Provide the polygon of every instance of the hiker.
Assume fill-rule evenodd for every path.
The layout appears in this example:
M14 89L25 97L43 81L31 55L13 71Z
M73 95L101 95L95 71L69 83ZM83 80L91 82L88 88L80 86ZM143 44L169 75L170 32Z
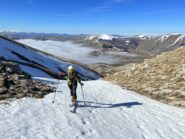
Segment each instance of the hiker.
M59 76L64 77L66 80L67 78L68 87L69 87L72 99L71 99L73 104L76 104L77 100L77 95L76 91L77 87L77 82L79 82L81 86L85 85L82 83L79 75L75 70L73 66L69 66L67 70L67 74L65 74L59 73Z

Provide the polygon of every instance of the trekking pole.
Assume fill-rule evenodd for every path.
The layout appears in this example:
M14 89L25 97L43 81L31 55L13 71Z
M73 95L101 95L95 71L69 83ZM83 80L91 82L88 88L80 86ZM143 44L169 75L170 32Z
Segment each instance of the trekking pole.
M56 89L53 99L52 103L54 103L55 98L57 91L59 83L59 80L58 80Z
M84 105L86 105L84 94L83 88L81 84L82 96L83 94Z

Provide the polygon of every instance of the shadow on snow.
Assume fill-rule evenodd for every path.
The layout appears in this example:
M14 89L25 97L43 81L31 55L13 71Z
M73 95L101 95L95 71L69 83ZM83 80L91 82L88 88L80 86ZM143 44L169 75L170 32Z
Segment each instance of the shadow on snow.
M115 108L122 107L126 107L130 108L134 106L143 105L143 103L137 102L129 102L123 103L109 104L103 103L93 102L85 101L86 105L85 106L84 101L78 101L79 105L78 103L78 107L85 108L85 107L98 108Z

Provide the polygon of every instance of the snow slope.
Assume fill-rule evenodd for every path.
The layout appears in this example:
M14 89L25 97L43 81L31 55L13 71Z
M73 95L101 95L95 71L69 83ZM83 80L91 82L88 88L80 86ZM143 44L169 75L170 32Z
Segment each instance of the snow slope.
M63 70L61 71L66 72L67 68L69 65L73 65L78 72L80 73L82 78L87 79L98 79L99 77L95 72L91 71L88 69L83 67L76 64L73 64L69 62L63 61L61 59L57 59L57 58L51 55L46 54L38 51L19 43L17 43L13 41L0 36L0 56L2 56L6 59L11 61L15 61L19 63L23 71L24 71L30 74L34 77L51 77L44 72L44 71L39 68L35 67L30 67L34 65L39 66L42 68L47 69L57 74L60 71L58 70Z
M102 80L92 81L85 82L84 90L85 94L85 98L87 102L86 106L84 105L80 88L78 87L78 92L79 106L76 114L70 112L70 106L69 108L70 100L69 91L65 81L61 81L59 87L58 91L64 91L57 93L55 103L52 103L53 93L48 95L43 99L38 100L31 98L25 98L11 102L10 105L0 105L0 138L5 139L183 139L185 135L185 110L164 104L158 102L137 94L131 91L125 90L118 86L114 85Z

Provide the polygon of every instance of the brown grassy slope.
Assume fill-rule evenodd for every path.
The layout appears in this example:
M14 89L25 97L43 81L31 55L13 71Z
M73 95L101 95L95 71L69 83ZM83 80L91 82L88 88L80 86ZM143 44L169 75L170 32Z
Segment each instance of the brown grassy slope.
M156 57L151 59L147 59L141 64L134 64L131 68L114 74L105 78L107 80L114 81L114 83L118 84L121 86L139 93L143 95L146 95L152 98L160 101L169 104L177 106L181 106L185 107L185 46L172 51L163 53L161 55L157 55Z

